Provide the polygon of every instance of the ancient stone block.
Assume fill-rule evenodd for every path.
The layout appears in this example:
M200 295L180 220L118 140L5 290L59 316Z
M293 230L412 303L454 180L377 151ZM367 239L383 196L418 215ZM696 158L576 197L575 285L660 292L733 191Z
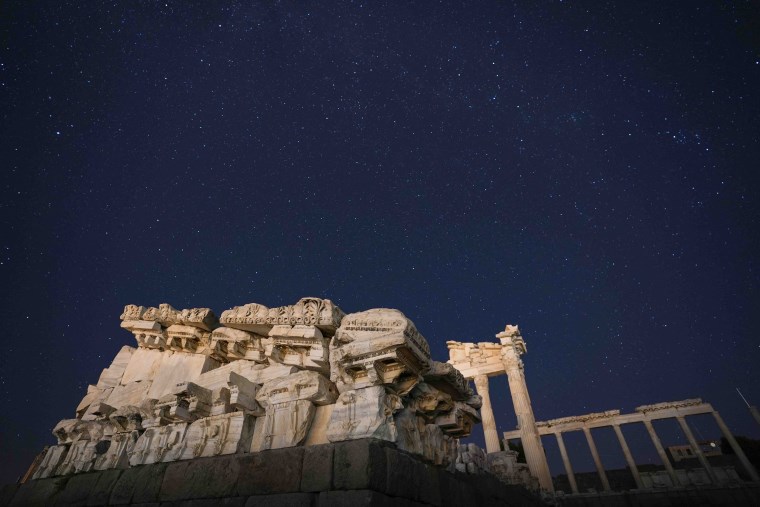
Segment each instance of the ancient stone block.
M236 494L240 496L260 495L282 493L298 492L301 482L304 448L300 447L285 449L280 449L273 451L266 451L237 457L240 465Z
M172 393L160 398L156 404L154 414L162 421L173 422L192 421L202 417L206 417L210 415L212 404L211 391L200 386L192 382L181 382L175 385Z
M162 351L155 349L138 348L132 355L123 375L120 384L125 385L138 381L152 381L160 364L163 355Z
M235 412L228 414L208 417L197 420L190 424L185 434L180 459L185 460L201 457L205 457L244 452L250 448L252 435L255 422L255 418L242 412Z
M117 386L120 382L128 364L136 348L124 346L117 354L109 367L103 370L97 384L98 388L103 389Z
M235 491L240 465L239 460L235 459L217 458L217 459L198 461L182 461L169 464L164 474L159 496L160 501L175 501L196 498L217 498L236 495Z
M326 437L333 442L363 438L377 438L390 441L396 441L397 431L393 413L402 408L400 399L397 395L386 393L386 389L382 386L373 386L360 389L345 391L340 395L333 410Z
M151 380L132 382L128 384L116 386L105 401L106 404L116 409L129 405L137 406L149 397L148 394L152 384Z
M100 506L108 504L112 491L122 472L122 470L106 470L97 474L98 479L95 485L90 491L87 501L87 506Z
M333 445L317 445L304 448L302 476L300 486L300 490L306 492L317 492L331 489L333 468Z
M69 449L69 445L62 445L50 446L45 453L45 454L37 469L33 475L33 479L40 479L50 477L55 475L58 468L68 453Z
M120 505L136 503L144 503L157 501L160 488L163 480L163 476L167 465L163 463L157 463L148 467L140 467L130 468L123 471L117 480L112 490L109 502L112 505Z
M318 371L325 374L329 374L329 339L324 338L320 330L315 326L297 325L293 326L287 325L275 325L269 332L269 337L272 341L267 354L271 360L284 364L296 366L300 369L308 369Z
M412 321L406 318L400 311L392 309L374 309L348 315L343 318L330 347L331 380L335 382L341 392L348 390L375 385L389 385L399 394L406 394L420 379L420 375L429 369L430 350L426 340L417 330Z
M380 441L370 439L346 441L334 444L333 471L333 488L338 489L370 489L378 491L386 491L387 483L387 464L384 445L380 445Z
M182 450L182 443L187 426L185 422L161 426L148 428L138 439L129 456L129 462L131 466L161 462L166 462L175 461L180 458Z
M118 468L129 468L129 455L133 450L139 436L138 430L127 432L117 433L112 436L108 450L104 453L97 456L93 468L96 470L102 470Z
M168 394L175 392L177 385L184 382L196 383L200 375L219 366L219 362L210 357L204 355L181 352L164 352L155 374L151 387L146 397L157 399Z
M295 446L301 444L305 438L315 413L315 405L334 403L338 393L334 385L325 377L313 371L301 371L286 377L266 382L258 393L256 399L266 410L263 420L256 425L251 451Z

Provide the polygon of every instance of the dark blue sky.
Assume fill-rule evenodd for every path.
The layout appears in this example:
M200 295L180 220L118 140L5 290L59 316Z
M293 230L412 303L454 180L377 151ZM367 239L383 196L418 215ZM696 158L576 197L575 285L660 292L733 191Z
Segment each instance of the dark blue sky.
M735 388L760 405L758 257L760 128L760 18L755 2L472 2L309 3L187 2L14 2L0 5L0 166L2 170L0 272L4 345L0 360L0 480L13 481L52 438L50 431L58 420L73 416L76 404L121 347L134 339L119 327L118 317L125 303L223 309L253 301L277 307L310 295L330 298L348 312L383 306L400 308L426 336L437 360L447 360L445 340L488 341L508 323L519 324L527 343L526 374L536 416L541 419L698 396L714 404L737 434L760 437ZM505 379L491 381L499 429L515 428ZM717 436L715 427L698 420L698 436ZM602 451L605 464L622 466L622 457ZM664 430L665 444L684 442L682 436ZM589 458L575 469L593 469Z

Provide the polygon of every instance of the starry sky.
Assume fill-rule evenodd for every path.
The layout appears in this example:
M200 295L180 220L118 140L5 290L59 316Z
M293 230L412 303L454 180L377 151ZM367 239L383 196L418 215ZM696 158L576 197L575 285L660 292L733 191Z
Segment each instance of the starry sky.
M133 337L118 327L123 305L227 308L251 302L278 307L310 295L332 299L347 313L380 306L402 309L427 339L437 360L447 360L446 340L489 341L508 323L519 324L527 344L526 377L538 420L694 397L713 403L735 433L760 438L760 432L734 388L760 405L759 185L760 181L760 18L756 1L637 2L613 1L351 2L91 2L7 0L0 5L0 267L3 349L0 360L0 483L14 481L53 438L50 431L60 419L72 417L78 402L123 344L135 345ZM491 392L500 431L516 427L505 378L493 378ZM623 466L622 454L602 431L598 443L605 466ZM581 438L567 440L577 471L594 469ZM651 444L625 428L638 461L657 461ZM714 422L695 418L697 438L718 437ZM664 445L686 442L674 425L661 427ZM562 470L555 445L545 441L553 472Z

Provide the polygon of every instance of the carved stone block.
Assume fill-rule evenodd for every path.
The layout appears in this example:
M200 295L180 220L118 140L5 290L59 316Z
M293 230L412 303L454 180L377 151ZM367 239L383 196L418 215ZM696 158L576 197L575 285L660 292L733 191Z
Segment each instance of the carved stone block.
M322 332L316 326L298 325L293 326L287 325L276 325L268 332L272 342L267 355L274 361L288 365L292 365L302 369L309 369L329 374L329 339L323 337Z
M180 312L167 303L161 303L158 308L152 307L147 308L142 318L147 321L155 321L165 328L175 324L180 323Z
M200 328L187 325L175 324L166 329L165 333L167 337L166 344L166 348L172 351L194 353L199 352L204 348L208 346L209 340L209 333Z
M363 438L376 438L395 442L397 438L397 428L392 414L402 408L400 399L397 395L386 393L386 389L382 386L372 386L361 389L346 391L340 394L332 413L328 427L327 436L328 440L332 442Z
M219 321L213 311L209 308L194 308L192 309L185 309L181 311L179 318L181 323L190 326L196 327L207 331L211 331L219 325Z
M176 388L174 393L167 395L159 399L155 406L155 415L162 420L175 422L186 421L192 421L199 418L209 416L211 411L212 403L211 391L191 382L180 383Z
M197 420L190 424L185 435L180 459L189 459L237 453L247 451L250 447L251 439L255 422L255 417L239 412L232 413L209 417Z
M220 319L220 323L227 327L246 331L250 331L254 333L266 335L273 324L268 324L267 319L270 310L265 306L254 303L236 307L222 312Z
M428 371L430 358L430 349L425 339L416 329L412 321L406 318L400 311L392 309L374 309L362 312L350 314L344 317L332 343L330 352L331 378L336 384L341 392L348 390L375 385L389 385L399 394L406 394L420 379L420 375Z
M182 450L182 443L187 427L187 423L182 422L168 425L149 428L139 437L129 456L129 460L130 466L160 462L176 461L180 458Z
M44 456L37 469L33 475L32 479L38 479L50 477L56 475L57 470L60 465L68 453L70 445L56 445L48 448Z
M315 406L333 403L338 396L337 389L328 379L316 372L305 370L292 374L287 377L274 379L265 383L257 394L256 399L265 409L265 415L257 424L251 450L255 451L300 445L304 441L315 413Z
M124 469L129 467L129 453L133 451L135 445L139 437L139 431L130 431L114 434L111 439L110 445L105 453L99 455L95 460L93 469L98 470L114 469L115 468Z

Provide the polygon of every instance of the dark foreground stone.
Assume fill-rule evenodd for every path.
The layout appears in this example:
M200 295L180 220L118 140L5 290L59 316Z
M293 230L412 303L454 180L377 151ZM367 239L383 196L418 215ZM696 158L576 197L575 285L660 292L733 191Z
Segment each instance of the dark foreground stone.
M157 507L209 507L219 505L243 507L358 507L363 506L382 507L537 506L544 505L540 500L522 487L503 484L491 476L477 476L449 472L396 449L392 444L377 440L366 439L302 448L293 448L141 466L123 470L96 471L70 476L36 480L24 484L4 487L0 496L0 505L23 506L48 506L149 505Z

